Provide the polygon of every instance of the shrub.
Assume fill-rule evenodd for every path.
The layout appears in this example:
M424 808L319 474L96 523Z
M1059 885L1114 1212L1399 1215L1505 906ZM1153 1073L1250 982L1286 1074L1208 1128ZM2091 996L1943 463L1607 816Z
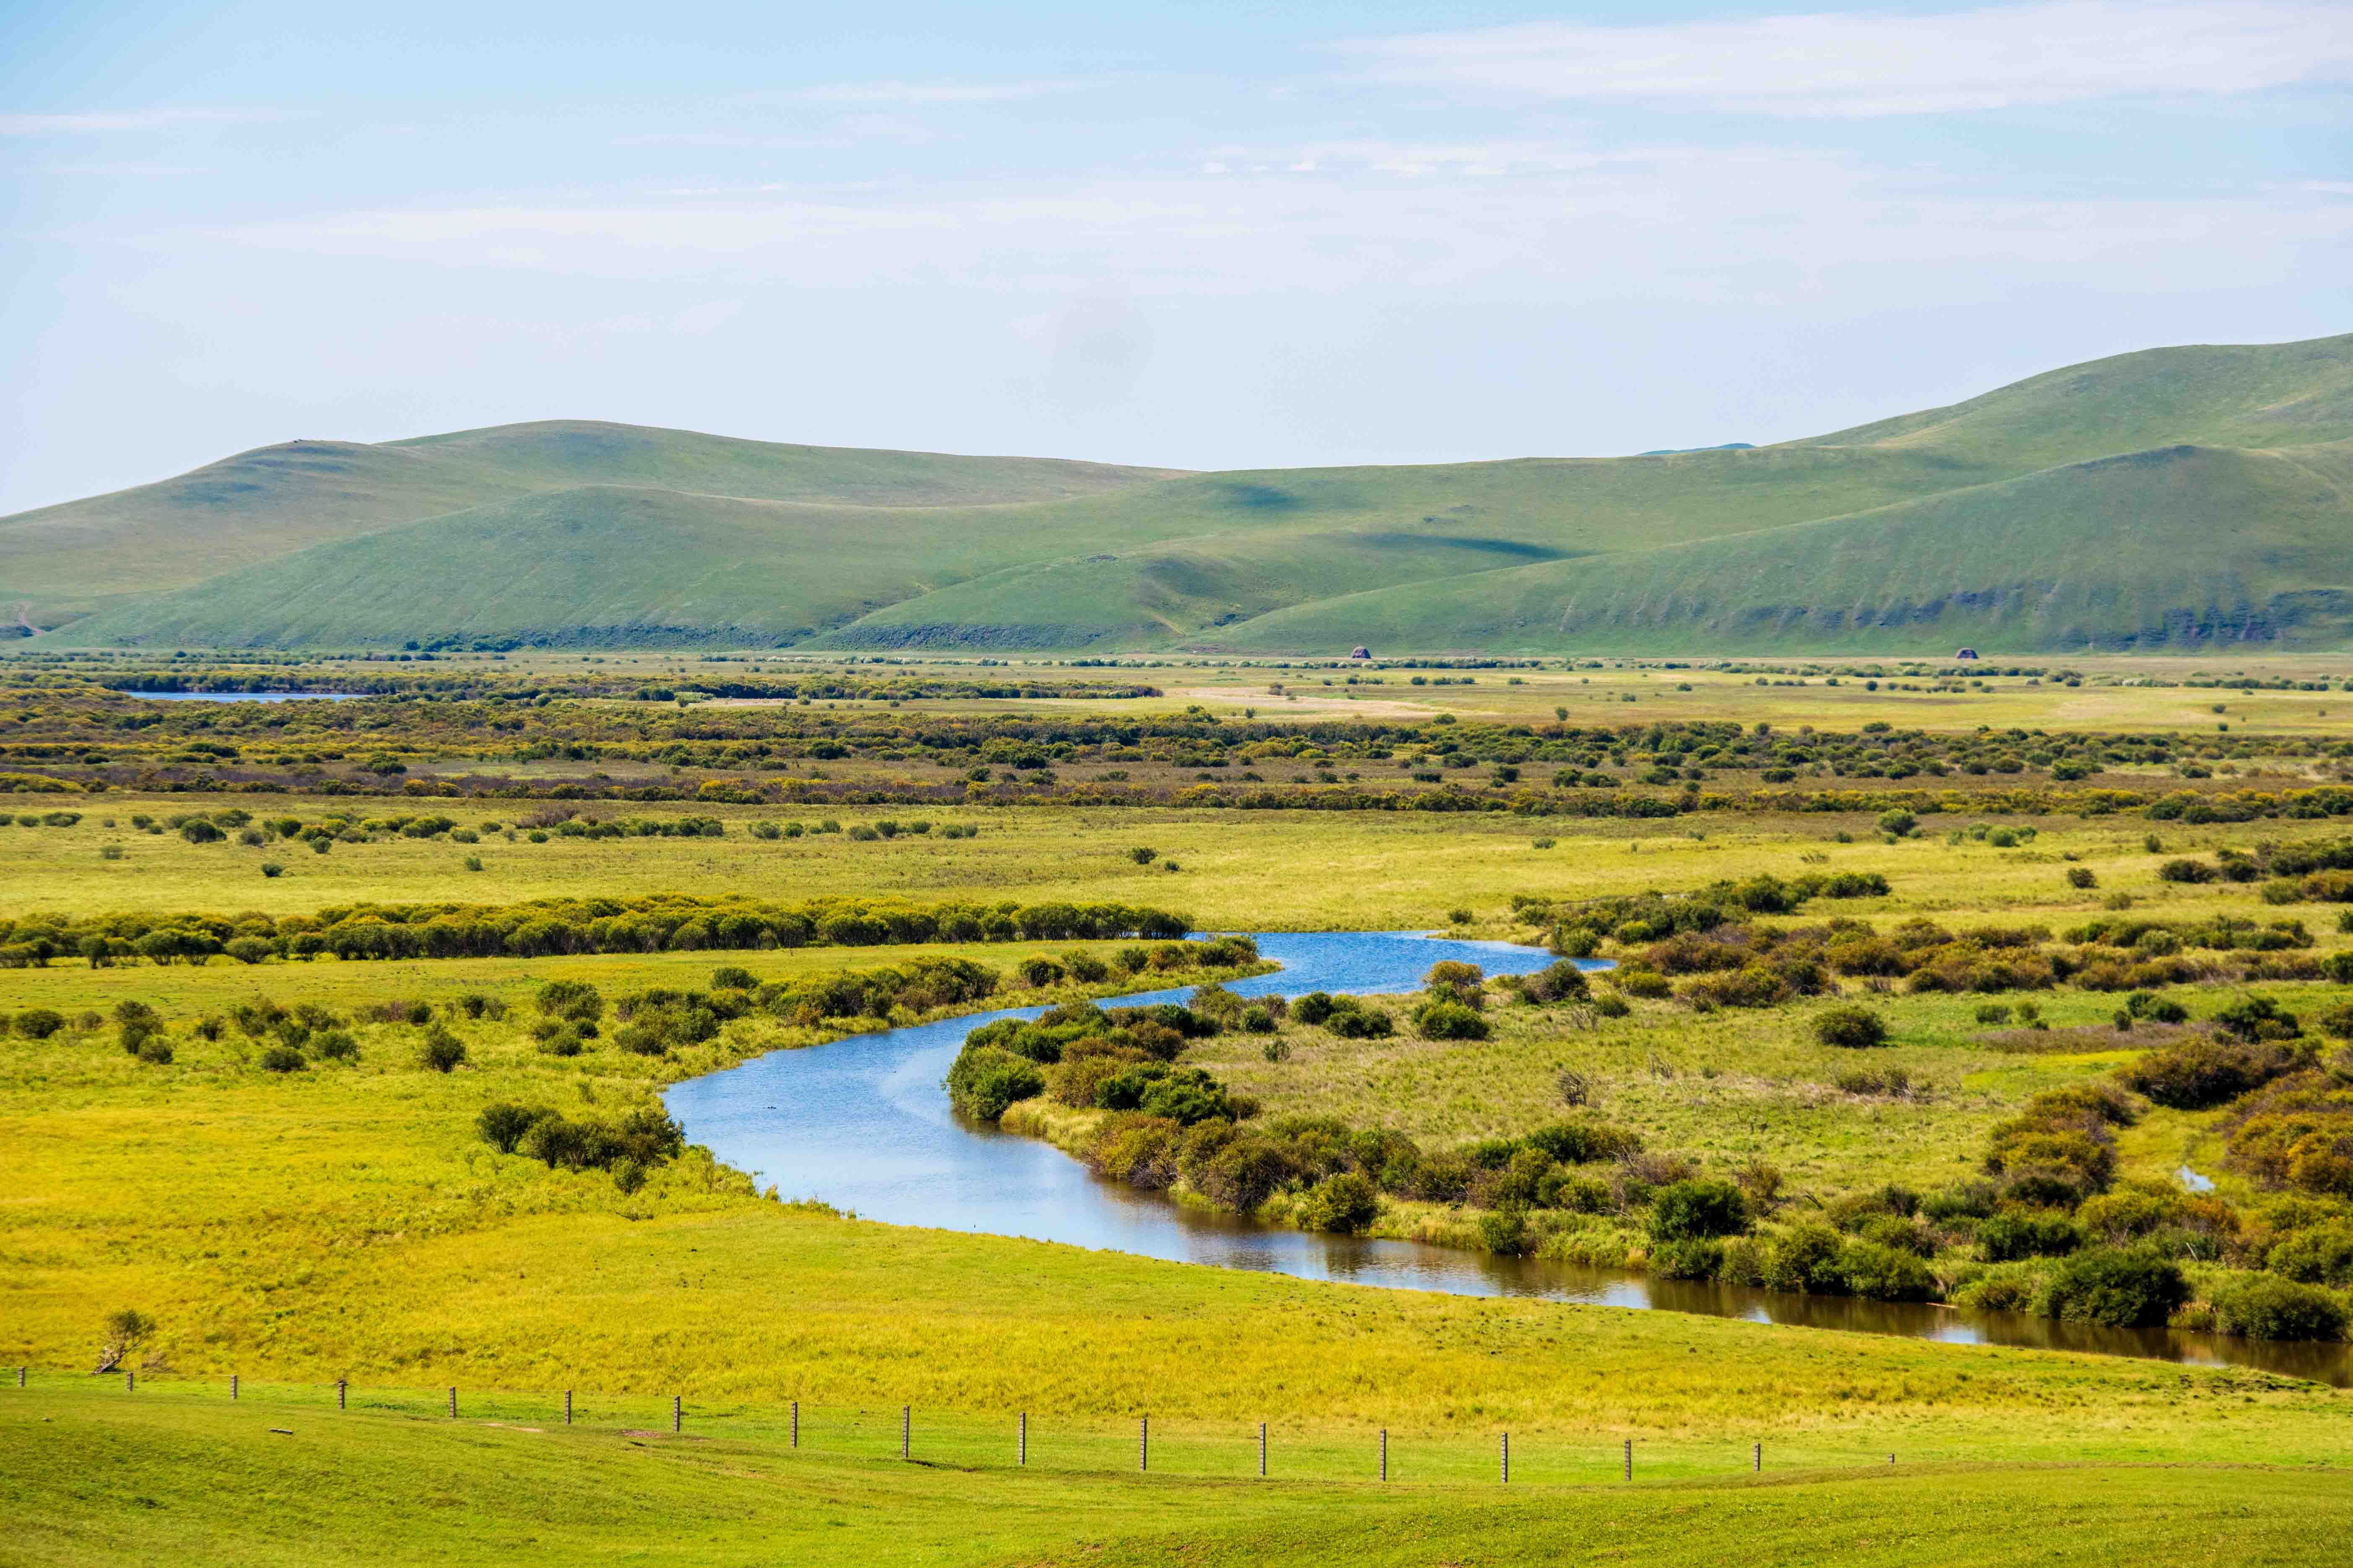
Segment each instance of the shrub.
M222 842L227 836L209 821L202 817L195 817L181 826L180 835L187 842L197 845Z
M2096 887L2097 881L2095 875L2090 868L2083 867L2071 868L2066 876L2070 888L2080 889L2089 889Z
M12 1029L21 1037L31 1039L46 1039L64 1027L66 1020L61 1014L48 1008L33 1008L16 1015L11 1023Z
M1422 1004L1412 1015L1417 1032L1428 1039L1485 1039L1491 1035L1491 1028L1486 1019L1466 1005L1454 1001L1432 1000Z
M1649 1229L1654 1241L1666 1242L1736 1235L1748 1228L1749 1218L1745 1195L1733 1183L1717 1180L1685 1180L1661 1188L1654 1196Z
M1936 1295L1936 1280L1926 1263L1913 1250L1859 1239L1846 1244L1839 1254L1837 1268L1847 1289L1856 1295L1877 1300L1924 1301Z
M1378 1214L1378 1193L1371 1181L1355 1172L1343 1172L1328 1177L1310 1188L1302 1197L1294 1213L1300 1226L1308 1230L1345 1234L1360 1234L1372 1225Z
M2061 1214L2027 1210L2005 1210L1981 1221L1976 1235L1983 1258L1993 1263L2039 1257L2059 1257L2073 1253L2082 1245L2083 1232L2073 1219Z
M2238 998L2215 1015L2214 1022L2231 1035L2246 1041L2293 1039L2300 1031L2300 1024L2295 1015L2283 1011L2273 998L2263 995L2251 994Z
M467 1060L467 1050L462 1042L444 1026L436 1024L428 1029L422 1041L417 1058L419 1066L426 1069L447 1074Z
M2344 1286L2353 1283L2353 1220L2338 1219L2295 1233L2273 1246L2265 1258L2265 1267L2285 1278L2306 1283Z
M259 868L265 879L274 879L282 875L284 868L281 864L271 861L263 861Z
M1861 1006L1841 1006L1830 1009L1817 1016L1813 1023L1813 1032L1818 1042L1823 1046L1845 1048L1868 1048L1884 1045L1888 1033L1886 1023L1878 1014Z
M276 1045L266 1048L259 1057L258 1064L263 1070L281 1074L305 1070L308 1065L307 1060L300 1050L289 1046Z
M584 981L553 980L543 984L535 994L534 1006L543 1016L577 1023L595 1023L601 1019L605 1006L601 994L594 984Z
M1034 988L1042 988L1058 984L1065 978L1066 973L1063 966L1053 959L1041 955L1033 955L1019 963L1018 972L1027 984Z
M2309 1052L2281 1041L2250 1042L2198 1037L2149 1052L2116 1074L2120 1082L2160 1105L2178 1110L2201 1110L2223 1104L2309 1063Z
M1597 998L1593 1005L1596 1014L1606 1018L1620 1018L1629 1016L1631 1011L1630 1005L1623 997L1612 995L1603 995Z
M987 1122L999 1120L1011 1104L1044 1092L1045 1079L1037 1064L999 1047L984 1047L961 1052L950 1068L946 1079L953 1106L958 1112Z
M1521 978L1519 989L1529 1002L1544 1004L1584 999L1590 994L1590 984L1585 972L1573 963L1564 960L1554 963L1543 970Z
M1761 1283L1773 1289L1820 1294L1844 1294L1847 1287L1838 1263L1846 1244L1835 1230L1819 1222L1806 1222L1775 1238L1765 1254Z
M2201 862L2184 858L2178 858L2163 863L2158 869L2158 878L2164 881L2182 883L2203 883L2214 880L2217 875L2215 868Z
M309 1042L311 1050L322 1058L338 1061L357 1061L361 1051L354 1037L344 1029L329 1027L313 1034Z
M2190 1289L2180 1270L2172 1262L2147 1250L2098 1250L2080 1252L2061 1264L2044 1290L2043 1316L2117 1327L2160 1326L2190 1298Z
M1663 1279L1701 1279L1715 1278L1725 1267L1725 1249L1721 1242L1712 1237L1695 1237L1653 1242L1649 1255L1648 1272Z
M1494 1209L1484 1212L1480 1217L1478 1230L1482 1247L1489 1252L1500 1256L1520 1256L1528 1249L1529 1238L1525 1215L1519 1209Z
M2235 1273L2227 1278L2211 1293L2218 1332L2256 1340L2342 1340L2348 1321L2346 1307L2335 1294L2322 1288L2262 1273Z
M508 1102L497 1102L487 1106L477 1115L477 1130L482 1140L504 1153L513 1153L534 1123L553 1113L543 1108L530 1108Z
M732 990L749 991L756 989L758 983L751 972L739 966L722 966L713 970L711 978L711 984L713 990Z

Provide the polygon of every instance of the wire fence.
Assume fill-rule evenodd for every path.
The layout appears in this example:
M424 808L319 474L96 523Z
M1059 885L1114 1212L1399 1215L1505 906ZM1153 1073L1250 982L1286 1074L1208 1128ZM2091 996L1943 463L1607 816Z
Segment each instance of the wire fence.
M744 1402L580 1389L533 1392L285 1382L121 1373L100 1375L19 1366L0 1373L0 1394L72 1392L109 1398L235 1406L290 1433L296 1422L342 1418L388 1418L612 1436L640 1443L746 1442L817 1460L892 1460L970 1470L1128 1473L1147 1477L1460 1486L1588 1485L1807 1471L1986 1457L1942 1444L1898 1455L1863 1436L1794 1433L1778 1438L1631 1437L1551 1428L1433 1430L1160 1419L1145 1413L1118 1418L1044 1417L1027 1411L925 1410L911 1405Z

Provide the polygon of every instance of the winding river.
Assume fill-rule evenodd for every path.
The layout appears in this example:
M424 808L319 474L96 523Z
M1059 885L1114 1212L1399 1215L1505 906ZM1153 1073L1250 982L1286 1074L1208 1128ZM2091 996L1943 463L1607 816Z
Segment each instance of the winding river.
M1705 1282L1678 1281L1395 1241L1304 1233L1197 1211L1096 1178L1053 1146L955 1118L941 1083L966 1032L995 1018L1038 1016L1037 1007L977 1014L768 1055L671 1088L665 1100L691 1140L787 1196L817 1195L865 1219L1016 1237L1316 1279L1482 1296L1514 1296L1883 1333L1953 1342L2048 1348L2251 1367L2353 1387L2353 1355L2345 1345L2252 1342L2168 1330L2110 1330L2016 1314L1773 1292ZM1479 963L1491 974L1535 972L1553 961L1541 949L1393 932L1261 934L1261 954L1282 964L1279 973L1229 984L1236 994L1406 994L1441 958ZM1108 1000L1107 1006L1184 1000L1190 987Z

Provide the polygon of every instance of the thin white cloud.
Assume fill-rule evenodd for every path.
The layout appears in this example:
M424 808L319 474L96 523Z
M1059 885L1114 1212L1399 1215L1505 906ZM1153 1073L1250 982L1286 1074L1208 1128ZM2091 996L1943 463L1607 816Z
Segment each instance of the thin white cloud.
M1809 15L1618 26L1546 23L1361 40L1340 47L1375 77L1489 99L1620 101L1796 117L1862 117L1989 110L2143 96L2232 94L2306 84L2353 82L2353 5L2335 0L2047 0L2043 2L1930 15Z
M168 129L193 125L272 122L311 118L310 112L272 109L191 107L39 113L19 112L0 113L0 135L38 135Z
M849 289L911 285L1065 291L1117 278L1139 298L1237 298L1274 291L1479 289L1558 300L1728 301L1771 310L1810 299L1851 310L1934 297L1981 300L2042 285L2156 291L2245 287L2353 245L2353 202L2296 186L2170 198L2031 198L1919 189L1834 152L1673 148L1595 158L1572 149L1347 143L1221 155L1225 171L1087 182L969 185L926 194L807 187L611 205L533 205L375 211L152 237L174 253L210 239L242 250L536 270L554 276L688 281L736 297L776 287Z

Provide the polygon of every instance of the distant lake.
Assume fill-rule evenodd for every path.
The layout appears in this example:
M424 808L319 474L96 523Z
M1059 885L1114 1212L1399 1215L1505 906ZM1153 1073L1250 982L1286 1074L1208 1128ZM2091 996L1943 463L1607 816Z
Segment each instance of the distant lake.
M223 702L280 702L297 700L340 700L359 699L372 694L334 692L197 692L177 691L121 691L121 696L162 701L181 700Z

